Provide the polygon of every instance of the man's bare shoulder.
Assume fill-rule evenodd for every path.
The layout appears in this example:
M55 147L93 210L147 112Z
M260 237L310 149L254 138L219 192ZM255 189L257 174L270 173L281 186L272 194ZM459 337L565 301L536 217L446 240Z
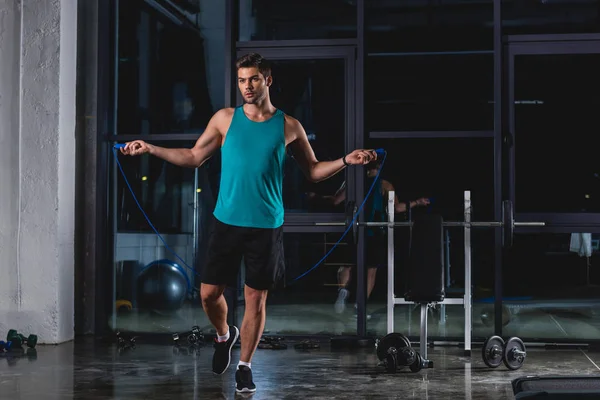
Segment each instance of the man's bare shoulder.
M232 121L235 109L236 108L229 107L227 108L223 108L219 110L215 113L211 119L211 124L223 135L225 135Z
M231 107L227 107L219 110L214 114L213 118L217 119L218 120L225 120L230 119L232 118L234 114L235 108Z
M287 114L284 114L285 125L285 131L286 137L290 138L290 142L294 141L299 138L302 138L305 134L303 127L300 121L293 117Z
M302 126L299 120L288 114L284 114L284 118L286 127L294 129L300 128Z

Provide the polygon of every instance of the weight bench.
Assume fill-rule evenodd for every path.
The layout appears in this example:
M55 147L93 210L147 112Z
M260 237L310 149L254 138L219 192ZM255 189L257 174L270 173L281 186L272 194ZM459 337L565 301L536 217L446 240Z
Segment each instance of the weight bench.
M419 304L421 309L420 338L420 354L422 358L422 368L433 368L433 362L427 359L427 319L429 305L444 301L445 295L445 281L443 239L443 218L438 215L426 214L414 217L411 235L411 245L409 251L407 281L407 290L404 297L405 302Z
M413 218L411 230L411 243L408 260L407 289L403 299L395 297L394 276L394 203L395 193L390 190L388 200L388 285L387 318L387 334L394 333L394 306L402 304L419 304L421 309L420 328L420 348L419 352L422 359L422 368L433 368L433 362L427 357L428 333L427 319L429 306L435 304L447 304L464 305L465 311L465 355L471 356L471 266L470 227L464 227L465 253L465 293L463 298L445 298L444 232L443 219L440 215L425 214ZM471 208L470 191L465 191L465 222L471 222Z
M600 377L584 375L586 376L548 376L542 377L534 376L522 377L515 379L511 382L515 399L519 400L532 399L562 399L566 400L581 399L596 399L600 398Z

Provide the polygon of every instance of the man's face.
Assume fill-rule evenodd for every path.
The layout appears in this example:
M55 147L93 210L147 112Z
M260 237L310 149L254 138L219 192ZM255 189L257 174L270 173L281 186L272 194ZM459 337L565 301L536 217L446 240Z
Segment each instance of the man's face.
M272 79L271 77L265 78L255 66L250 68L240 68L238 71L238 85L245 102L249 104L255 104L260 102L265 99L268 89Z

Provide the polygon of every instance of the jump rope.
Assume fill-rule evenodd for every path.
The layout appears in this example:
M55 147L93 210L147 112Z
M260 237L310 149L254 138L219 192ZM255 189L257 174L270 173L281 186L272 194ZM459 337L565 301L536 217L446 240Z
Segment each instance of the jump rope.
M373 181L368 192L353 218L340 238L330 250L313 266L308 270L293 280L295 282L302 278L317 268L332 252L339 244L353 227L356 220L365 205L373 190L378 179L388 153L383 149L377 149L376 152L379 157L383 157L378 169L377 175ZM113 152L117 164L125 182L136 204L144 217L157 236L162 242L167 250L175 256L178 260L182 262L184 266L191 270L195 275L200 276L196 270L188 265L175 251L170 248L162 236L152 223L150 219L139 202L126 176L118 157L117 149L125 147L125 144L115 144L113 148Z

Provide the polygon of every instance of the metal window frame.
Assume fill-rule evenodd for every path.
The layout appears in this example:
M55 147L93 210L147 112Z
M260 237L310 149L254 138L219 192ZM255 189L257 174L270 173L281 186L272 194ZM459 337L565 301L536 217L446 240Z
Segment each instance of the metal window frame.
M114 268L109 268L113 255L113 235L109 235L110 229L110 219L108 190L112 177L110 163L110 143L107 139L113 128L115 119L114 108L114 90L116 86L114 75L116 59L115 54L111 55L111 51L118 51L115 45L117 24L114 17L115 7L115 0L110 1L98 1L98 27L97 56L98 60L97 83L96 154L96 179L95 210L96 224L94 232L95 251L94 260L94 282L88 282L86 286L90 287L85 296L94 302L94 323L93 330L96 335L106 335L110 330L108 322L113 303L113 291L108 289L113 287L114 275ZM99 38L109 38L103 41Z
M479 130L475 131L373 131L369 132L369 139L402 139L425 138L429 139L434 138L494 138L494 130Z
M507 68L507 95L508 133L512 138L512 145L508 153L509 183L509 198L515 206L515 218L523 221L544 220L548 226L542 229L522 228L516 228L515 233L552 232L577 232L584 228L588 231L600 232L600 213L552 213L518 212L518 199L516 199L516 150L518 135L516 128L514 101L515 101L515 57L521 55L542 55L555 54L559 55L580 54L600 54L600 34L588 34L584 35L548 35L544 37L536 35L508 36L504 42Z

